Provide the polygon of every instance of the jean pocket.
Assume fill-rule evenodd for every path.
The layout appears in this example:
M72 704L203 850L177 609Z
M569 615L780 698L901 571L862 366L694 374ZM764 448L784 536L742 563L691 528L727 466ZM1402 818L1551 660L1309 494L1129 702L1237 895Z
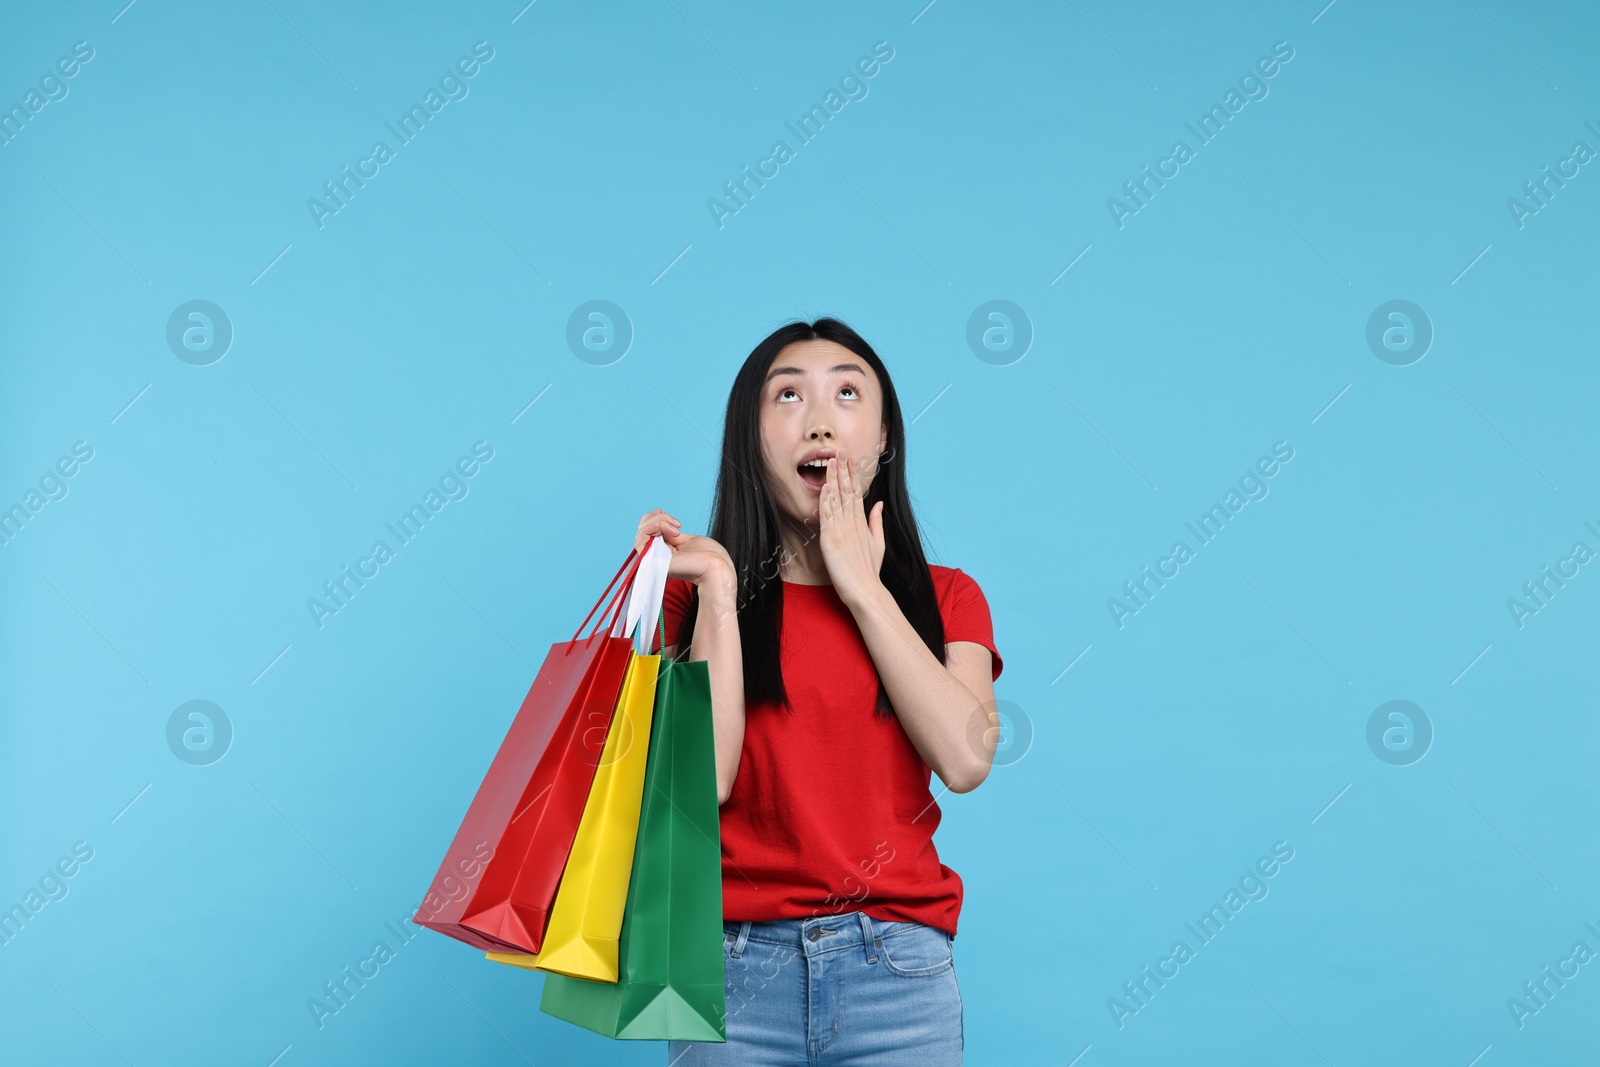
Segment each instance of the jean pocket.
M910 924L899 930L891 931L877 942L881 957L888 972L904 977L917 978L938 976L953 969L952 940L945 931L921 924Z

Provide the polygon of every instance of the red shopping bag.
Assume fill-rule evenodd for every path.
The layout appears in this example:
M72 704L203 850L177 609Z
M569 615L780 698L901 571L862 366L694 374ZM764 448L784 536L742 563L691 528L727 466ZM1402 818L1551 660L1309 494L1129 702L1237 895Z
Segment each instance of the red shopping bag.
M413 921L485 951L539 952L549 913L600 759L634 643L612 632L599 637L607 619L624 604L644 554L631 552L571 640L553 644L466 814ZM594 630L580 642L579 635L626 570L627 576ZM622 624L620 613L611 630Z

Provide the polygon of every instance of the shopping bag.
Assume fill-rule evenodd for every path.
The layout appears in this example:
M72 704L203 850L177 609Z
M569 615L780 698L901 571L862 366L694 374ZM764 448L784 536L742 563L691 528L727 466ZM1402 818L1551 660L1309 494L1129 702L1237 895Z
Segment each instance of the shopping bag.
M616 983L595 982L547 973L540 1005L541 1011L615 1039L726 1041L720 834L709 671L706 661L661 662L637 837L619 944L619 975Z
M604 749L622 694L627 662L651 651L650 623L661 611L672 551L659 536L652 536L640 556L626 586L609 638L621 648L629 648L629 635L637 629L621 680L608 691L611 703L603 708L597 705L579 728L584 737L574 740L563 763L553 769L543 819L532 835L511 883L509 902L493 914L498 917L514 915L525 921L489 931L469 913L466 923L497 937L510 950L541 953L549 917L601 765L606 762ZM629 857L621 860L619 878L625 879L632 852L628 842ZM654 679L645 679L651 690L646 696L646 709L653 706ZM579 868L592 861L595 853L589 850ZM619 898L625 896L625 882L614 891ZM530 787L542 787L537 775ZM648 742L647 726L640 740Z
M648 624L661 614L672 550L657 538L648 547L630 586L622 631L632 631L638 625L627 673L588 799L560 881L540 952L527 955L527 962L541 969L596 981L616 981L618 942L633 858L661 656L650 653L652 637Z
M412 921L483 950L537 951L566 857L570 850L632 653L631 642L614 632L622 623L620 608L645 557L632 551L570 641L553 643ZM589 636L580 642L580 635L626 571L628 575ZM618 618L612 633L600 637L602 626L615 611Z
M637 835L660 656L634 654L583 816L560 882L536 969L595 981L616 982L618 977L618 944Z

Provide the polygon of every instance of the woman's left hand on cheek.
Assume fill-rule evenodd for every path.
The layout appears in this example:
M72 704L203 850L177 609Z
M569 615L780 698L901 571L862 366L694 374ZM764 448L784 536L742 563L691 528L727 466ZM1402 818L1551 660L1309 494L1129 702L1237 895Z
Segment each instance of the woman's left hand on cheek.
M836 590L847 602L880 584L880 571L885 552L883 525L883 501L875 503L870 517L865 513L863 501L865 491L850 456L842 448L830 462L819 505L821 524L820 539L824 560Z

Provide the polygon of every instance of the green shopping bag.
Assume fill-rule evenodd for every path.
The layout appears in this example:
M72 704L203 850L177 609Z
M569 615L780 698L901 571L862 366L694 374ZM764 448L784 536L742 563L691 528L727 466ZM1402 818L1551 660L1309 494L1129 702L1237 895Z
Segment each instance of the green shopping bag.
M615 983L594 982L554 973L546 975L540 1010L611 1038L726 1042L720 835L709 669L705 661L672 663L664 658L660 666L636 845L619 943L619 980Z

